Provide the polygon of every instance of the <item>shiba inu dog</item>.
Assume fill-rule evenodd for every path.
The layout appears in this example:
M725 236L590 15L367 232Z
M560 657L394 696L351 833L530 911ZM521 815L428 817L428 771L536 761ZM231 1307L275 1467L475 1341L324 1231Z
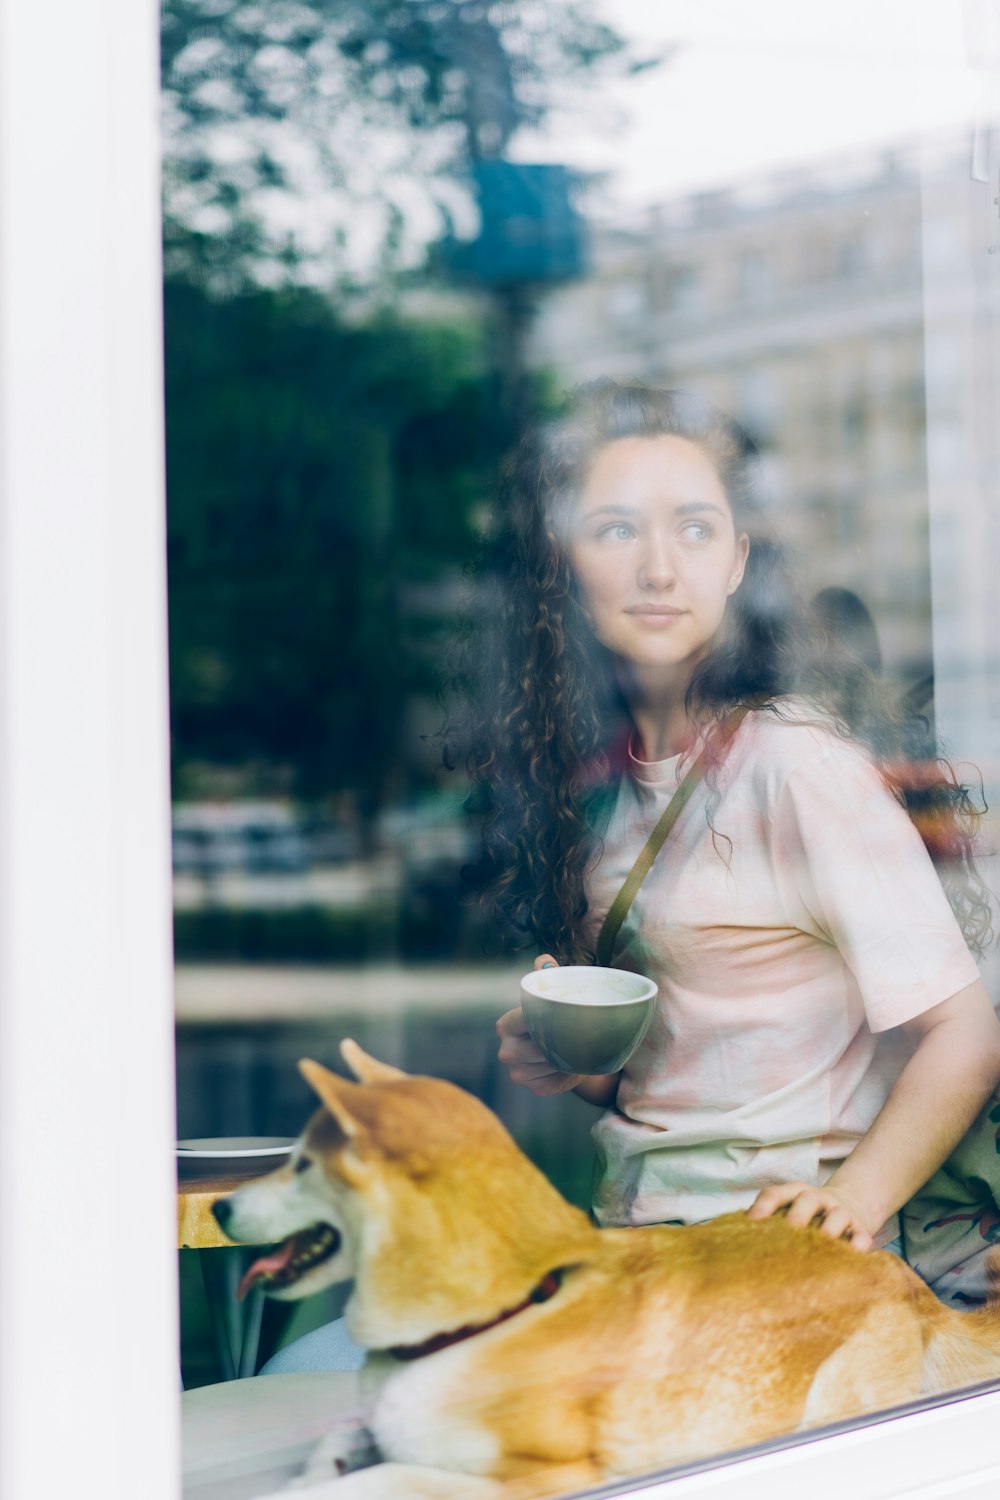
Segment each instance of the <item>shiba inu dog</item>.
M249 1268L243 1284L261 1283L276 1298L297 1298L353 1277L346 1324L380 1383L365 1433L345 1448L342 1438L319 1452L306 1477L340 1500L354 1495L537 1497L652 1471L1000 1375L1000 1302L965 1314L945 1308L903 1261L885 1253L862 1254L814 1229L790 1228L780 1217L752 1223L739 1213L690 1227L598 1229L557 1193L482 1103L445 1081L405 1075L345 1040L340 1051L358 1081L345 1080L310 1060L299 1066L322 1102L286 1165L216 1204L218 1221L233 1240L281 1242Z

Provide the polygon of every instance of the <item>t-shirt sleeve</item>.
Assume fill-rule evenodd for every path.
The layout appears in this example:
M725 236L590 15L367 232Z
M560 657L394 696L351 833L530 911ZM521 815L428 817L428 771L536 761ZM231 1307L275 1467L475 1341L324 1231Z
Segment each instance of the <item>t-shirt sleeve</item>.
M887 789L874 767L855 745L837 742L815 746L815 754L789 772L777 796L772 831L776 875L794 920L834 944L856 980L872 1031L878 1032L902 1024L975 982L980 975L921 839L902 806Z

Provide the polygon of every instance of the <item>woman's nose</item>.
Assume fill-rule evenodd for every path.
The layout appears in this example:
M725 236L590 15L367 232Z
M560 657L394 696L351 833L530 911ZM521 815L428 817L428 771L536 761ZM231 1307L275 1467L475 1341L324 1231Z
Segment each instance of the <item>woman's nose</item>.
M672 586L675 580L674 569L671 554L666 538L651 534L647 539L641 556L639 582L642 587L653 589L666 589Z

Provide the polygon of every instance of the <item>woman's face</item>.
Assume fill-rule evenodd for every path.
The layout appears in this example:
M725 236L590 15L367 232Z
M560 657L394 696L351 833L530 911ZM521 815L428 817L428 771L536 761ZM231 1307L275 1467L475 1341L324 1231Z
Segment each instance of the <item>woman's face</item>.
M745 533L737 536L729 502L712 461L701 445L683 438L669 435L615 439L597 452L570 520L570 558L586 609L598 639L618 656L640 667L693 667L720 628L729 598L741 583L750 544Z

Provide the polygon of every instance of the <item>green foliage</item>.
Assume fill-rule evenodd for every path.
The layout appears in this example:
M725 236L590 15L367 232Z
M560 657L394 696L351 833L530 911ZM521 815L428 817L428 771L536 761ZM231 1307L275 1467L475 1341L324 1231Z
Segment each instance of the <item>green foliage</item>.
M442 665L434 645L454 610L455 583L475 546L471 514L492 490L497 457L491 381L475 327L411 325L386 318L369 327L344 327L325 300L308 291L260 292L218 302L191 285L169 282L165 294L171 677L175 790L183 794L187 765L262 763L285 770L283 789L309 799L348 789L369 806L421 779L402 730L408 700L435 694Z
M179 962L312 962L363 962L371 957L372 944L363 917L352 911L343 912L329 906L300 906L284 911L264 911L235 907L213 907L195 911L174 912L174 946Z
M596 19L587 0L566 0L554 8L519 0L494 5L487 0L285 0L262 7L258 0L165 0L162 10L161 70L163 89L176 91L191 128L227 122L234 117L285 119L292 103L325 90L331 116L340 84L355 96L392 108L399 123L421 130L457 122L468 134L467 148L473 156L498 154L520 124L539 125L552 106L548 93L555 80L574 75L622 52L623 41L613 28ZM265 159L257 165L263 179L280 170Z
M487 935L476 911L464 901L455 870L450 888L438 891L432 908L402 900L400 911L339 909L330 905L301 905L273 911L235 906L213 906L174 912L174 950L179 963L362 963L391 956L414 962L454 959L481 960Z
M597 68L631 66L617 32L595 17L597 0L502 0L163 0L166 371L174 787L178 797L204 788L213 767L261 767L246 789L315 798L346 791L364 813L427 781L428 756L415 751L412 708L433 699L440 685L441 649L464 566L474 549L473 518L494 493L498 457L531 393L512 336L488 353L482 323L410 323L388 313L363 325L344 321L309 283L346 291L422 254L427 242L448 233L473 162L502 153L518 127L537 125ZM305 228L331 211L333 228L325 240Z
M537 126L601 66L634 67L616 30L596 18L593 0L562 0L557 6L513 0L267 0L163 0L161 49L165 150L166 265L169 274L198 272L226 290L263 277L273 283L357 274L359 255L350 251L359 234L370 245L360 259L407 262L406 245L415 238L421 246L451 230L453 214L469 211L468 197L454 187L478 158L500 156L518 128ZM296 194L311 207L314 223L298 208L292 230L277 230L276 200Z

